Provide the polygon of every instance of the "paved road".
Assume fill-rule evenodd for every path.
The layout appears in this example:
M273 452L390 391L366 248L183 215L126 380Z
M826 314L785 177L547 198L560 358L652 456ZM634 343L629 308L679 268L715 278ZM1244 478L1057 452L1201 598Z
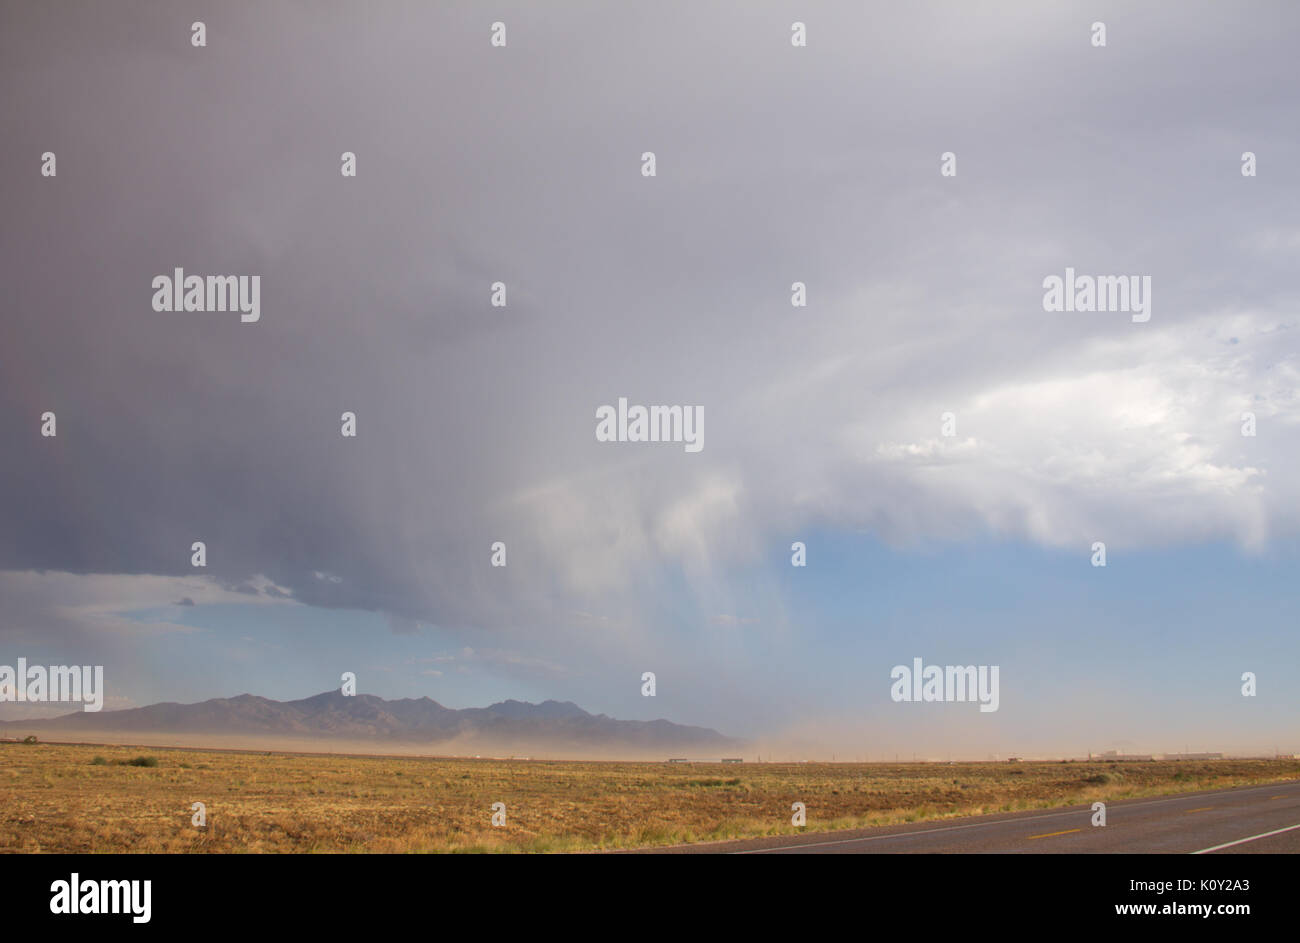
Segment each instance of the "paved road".
M1300 779L1280 783L1107 803L1106 827L1093 827L1091 805L1059 810L978 816L902 826L804 834L749 840L692 844L652 850L675 853L741 853L758 854L823 853L1190 853L1220 854L1300 852ZM815 821L816 809L808 808L809 821Z

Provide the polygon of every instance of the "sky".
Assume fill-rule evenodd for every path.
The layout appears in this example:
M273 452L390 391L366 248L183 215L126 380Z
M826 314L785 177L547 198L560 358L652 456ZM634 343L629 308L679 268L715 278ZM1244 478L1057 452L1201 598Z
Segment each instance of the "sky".
M571 700L596 713L710 726L780 755L886 758L1184 751L1300 752L1296 567L1300 560L1298 289L1300 155L1293 46L1300 10L1287 3L663 3L559 3L229 3L0 5L0 663L104 664L109 708L252 693L285 700L334 688L352 670L362 692L477 707L508 698ZM1000 666L1000 707L892 701L890 669L918 657L927 664ZM244 324L236 312L154 311L152 280L179 267L194 275L261 275L261 320ZM597 441L596 410L619 400L702 409L704 445ZM1113 311L1044 311L1043 280L1077 273L1151 276L1150 321ZM356 413L357 436L340 435L342 412ZM206 543L207 567L191 566L193 541ZM791 46L793 22L807 24L807 47ZM57 414L57 436L40 435L44 411ZM807 306L791 306L794 281L807 284ZM340 174L342 152L356 154L356 177ZM507 545L507 566L491 566L493 542ZM493 282L507 285L506 307L490 304ZM1241 695L1243 672L1257 674L1257 695ZM791 566L793 542L806 544L806 567Z

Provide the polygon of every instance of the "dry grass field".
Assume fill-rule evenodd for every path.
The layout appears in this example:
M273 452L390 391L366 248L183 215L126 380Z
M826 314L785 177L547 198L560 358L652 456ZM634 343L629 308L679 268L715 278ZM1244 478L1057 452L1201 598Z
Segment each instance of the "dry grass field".
M0 852L540 852L608 849L789 833L792 801L807 804L808 832L985 812L1017 810L1300 778L1300 760L902 764L684 764L523 761L248 753L140 747L4 743L0 745ZM206 803L207 829L191 825L191 805ZM489 823L495 801L508 807L504 829Z

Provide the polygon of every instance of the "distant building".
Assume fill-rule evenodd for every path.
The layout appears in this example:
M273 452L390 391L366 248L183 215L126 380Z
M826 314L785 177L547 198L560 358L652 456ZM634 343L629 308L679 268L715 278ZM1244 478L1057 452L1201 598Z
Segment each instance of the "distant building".
M722 757L720 762L725 764L728 763L743 763L743 758L738 757L732 758Z
M1163 760L1219 760L1223 759L1223 753L1214 752L1212 753L1168 753L1163 755Z

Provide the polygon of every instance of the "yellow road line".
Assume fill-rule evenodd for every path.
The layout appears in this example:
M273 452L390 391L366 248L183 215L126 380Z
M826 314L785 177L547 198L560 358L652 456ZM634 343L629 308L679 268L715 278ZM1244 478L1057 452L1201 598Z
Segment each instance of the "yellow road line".
M1082 831L1081 827L1072 829L1054 832L1031 836L1028 836L1030 840L1067 834Z
M1191 810L1188 810L1186 814L1191 814L1197 812L1205 811L1215 808L1213 807L1203 807Z

